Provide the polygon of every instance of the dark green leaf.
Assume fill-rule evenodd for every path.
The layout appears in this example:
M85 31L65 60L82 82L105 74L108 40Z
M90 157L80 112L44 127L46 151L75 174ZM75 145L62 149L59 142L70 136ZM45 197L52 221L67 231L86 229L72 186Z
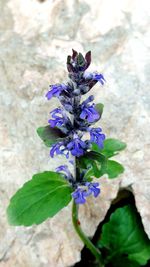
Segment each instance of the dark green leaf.
M51 146L55 143L61 141L62 141L62 140L65 136L60 130L56 128L51 128L48 124L47 126L41 127L38 128L37 131L38 134L41 139L42 139L46 146L50 147Z
M130 205L117 209L111 216L109 222L105 224L102 228L101 240L99 242L101 246L107 248L109 254L106 260L108 262L114 262L116 257L124 258L125 254L129 261L142 265L146 264L147 260L150 259L150 241L144 231L143 226L141 222L141 219L135 208Z
M126 257L122 255L123 256L117 256L113 258L113 262L111 262L111 266L114 267L138 267L142 266L137 263L137 262L130 260Z
M90 182L91 180L92 182L92 176L94 176L94 173L92 165L91 168L90 166L88 170L87 168L86 174L85 172L84 178L86 178L86 180Z
M124 168L123 165L122 165L116 161L110 160L108 160L106 172L104 173L107 173L109 178L115 178L120 175L120 174L124 172Z
M129 259L133 261L139 262L141 264L145 264L145 263L149 258L150 260L150 242L149 240L149 245L146 246L144 250L144 247L143 250L141 252L135 253L131 255L128 256Z
M98 105L97 103L95 107L96 109L100 115L100 118L102 116L104 105L102 103L98 103Z
M79 167L82 169L83 169L87 170L87 174L89 178L89 175L94 176L98 178L104 173L107 167L107 160L105 156L101 154L94 151L89 151L91 152L88 152L83 156L78 159L79 163ZM90 171L89 169L90 167Z
M55 172L45 171L47 172L40 173L33 176L32 180L31 180L24 184L22 188L17 191L15 195L11 198L10 203L7 210L8 220L11 225L22 225L29 226L33 224L39 224L48 218L52 217L68 204L71 200L71 194L72 190L68 182L64 179L62 175Z

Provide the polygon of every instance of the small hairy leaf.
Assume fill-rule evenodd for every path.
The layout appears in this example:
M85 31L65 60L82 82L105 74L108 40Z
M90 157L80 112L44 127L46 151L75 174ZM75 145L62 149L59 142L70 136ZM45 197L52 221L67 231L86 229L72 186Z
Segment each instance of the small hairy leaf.
M56 128L51 128L48 124L47 126L41 127L40 126L37 130L37 133L39 136L43 141L45 145L49 147L53 145L53 144L57 142L62 141L63 137L65 137L65 136L60 130Z
M130 205L124 206L126 207L118 208L111 216L109 222L102 227L102 231L101 238L98 245L102 247L106 248L109 254L106 259L106 262L115 262L115 258L117 258L123 261L126 254L126 261L133 262L133 266L144 265L150 257L150 241L144 231L143 226L141 222L141 219L135 208ZM131 264L128 266L132 266ZM115 266L117 265L112 265Z
M24 184L22 188L17 191L15 195L11 198L10 203L7 210L8 220L11 225L20 225L29 226L35 224L39 224L48 218L52 217L68 204L71 200L71 194L72 190L68 182L64 179L62 175L56 172L46 171L46 172L35 174L32 179Z

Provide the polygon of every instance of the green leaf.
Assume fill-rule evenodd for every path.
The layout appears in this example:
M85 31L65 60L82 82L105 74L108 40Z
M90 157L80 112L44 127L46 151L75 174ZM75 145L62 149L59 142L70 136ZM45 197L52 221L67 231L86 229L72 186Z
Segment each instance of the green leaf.
M93 143L92 147L92 151L93 149L94 151L102 153L104 155L109 158L117 154L118 154L118 152L125 149L126 148L126 144L123 142L119 140L111 138L104 140L104 148L102 149L100 149L97 145Z
M110 139L106 139L104 142L104 147L105 148L101 149L94 143L92 145L92 150L98 153L99 153L107 158L109 158L119 153L117 152L125 149L126 145L125 143L120 141L116 139L112 139L112 138ZM101 170L101 176L105 174L108 174L108 176L111 180L111 178L115 178L119 176L120 174L124 172L124 168L123 165L122 165L116 161L110 160L108 160L107 163L107 168Z
M63 208L68 205L71 200L71 194L72 190L68 182L64 179L62 175L56 172L46 171L46 172L35 174L32 179L24 184L22 188L17 191L15 195L11 198L10 203L7 210L8 220L11 225L20 225L29 226L33 224L39 224L48 218L53 216L57 213Z
M150 241L144 231L143 226L141 222L141 219L135 208L130 205L117 209L111 216L109 222L105 224L102 228L101 240L100 240L98 245L103 247L107 249L109 254L106 259L107 262L114 262L115 258L120 258L124 259L125 254L127 259L138 264L142 265L146 264L147 260L150 259ZM136 264L132 265L136 267Z
M124 172L124 168L123 165L122 165L116 161L112 160L108 160L106 172L104 173L107 173L109 178L115 178L119 176L120 174Z
M126 144L123 142L119 140L110 138L111 139L106 139L104 142L104 149L102 149L101 154L102 152L105 156L110 157L114 156L115 155L119 153L117 152L124 150L126 148Z
M53 144L57 142L62 141L62 140L65 136L60 130L56 128L52 128L48 125L47 126L41 127L40 126L37 130L37 133L39 136L43 141L45 145L49 147L53 145Z
M110 179L115 178L124 172L124 168L121 164L116 161L111 160L107 160L107 159L103 154L93 151L89 151L91 152L88 152L83 156L78 159L79 163L79 168L87 170L85 177L88 178L92 176L95 176L96 178L100 178L102 175L107 174Z
M96 109L100 115L101 118L103 112L104 106L102 103L98 103L98 105L97 103L95 107Z
M128 257L130 260L139 262L141 264L145 264L145 259L150 259L150 246L149 248L150 244L149 246L145 247L145 250L144 248L141 252L137 253L133 254L135 255L129 255Z
M98 178L104 173L107 167L107 160L105 156L101 154L94 151L89 151L91 152L88 152L78 159L79 164L79 168L87 170L86 177L94 176Z
M94 180L92 178L93 175L94 177L94 174L92 166L90 166L87 170L84 176L85 179L86 177L86 180L90 182L90 181Z

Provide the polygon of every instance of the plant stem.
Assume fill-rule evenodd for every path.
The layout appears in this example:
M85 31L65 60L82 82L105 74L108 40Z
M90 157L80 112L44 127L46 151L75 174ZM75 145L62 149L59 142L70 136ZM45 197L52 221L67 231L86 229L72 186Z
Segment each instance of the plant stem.
M104 266L103 264L101 252L97 249L87 236L85 235L80 226L80 223L78 219L78 211L79 207L75 202L73 199L72 214L72 221L75 229L80 238L85 245L91 252L95 257L99 264L99 267L103 267Z

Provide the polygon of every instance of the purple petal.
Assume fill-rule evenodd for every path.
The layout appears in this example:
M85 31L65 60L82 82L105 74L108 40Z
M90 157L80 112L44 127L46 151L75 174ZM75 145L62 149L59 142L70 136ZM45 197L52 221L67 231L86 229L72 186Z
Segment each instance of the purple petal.
M80 115L80 118L83 119L87 118L86 117L86 113L87 114L85 110L84 109Z
M84 151L80 149L76 149L78 148L71 150L71 154L74 156L77 156L78 157L83 155L84 153Z
M100 128L92 128L88 131L90 131L90 141L95 143L101 148L103 148L103 143L105 139L105 135L101 133L102 129Z
M67 144L67 147L70 151L74 146L74 142L72 141Z
M73 177L67 165L62 165L56 168L57 173L58 172L64 172L65 176L70 179L74 178Z
M48 91L46 95L45 95L49 101L53 96L53 95L52 91Z
M96 198L100 193L100 189L97 187L99 187L99 183L86 183L86 184L88 187L87 195L89 191L89 194L93 193L94 197Z
M84 196L84 190L79 188L74 192L73 191L72 196L74 199L76 204L83 204L87 201L86 200Z

